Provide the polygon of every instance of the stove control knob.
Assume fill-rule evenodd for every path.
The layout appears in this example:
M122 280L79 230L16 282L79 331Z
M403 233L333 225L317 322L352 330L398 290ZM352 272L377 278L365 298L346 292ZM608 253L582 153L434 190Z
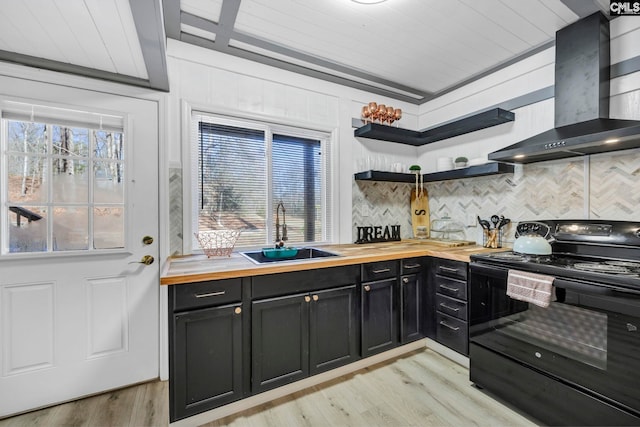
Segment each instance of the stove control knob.
M636 236L640 238L640 229L638 229L635 234Z

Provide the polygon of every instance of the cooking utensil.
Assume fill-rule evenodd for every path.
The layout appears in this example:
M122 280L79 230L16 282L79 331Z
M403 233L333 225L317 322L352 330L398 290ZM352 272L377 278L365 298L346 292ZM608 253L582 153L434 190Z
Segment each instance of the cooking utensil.
M498 227L497 226L500 220L500 217L497 215L492 215L490 218L494 229Z
M511 221L509 218L502 218L499 224L498 223L498 228L500 229L512 222Z
M481 219L478 215L477 220L478 218L478 222L481 226L483 228L487 230L489 230L491 227L490 223L486 220Z

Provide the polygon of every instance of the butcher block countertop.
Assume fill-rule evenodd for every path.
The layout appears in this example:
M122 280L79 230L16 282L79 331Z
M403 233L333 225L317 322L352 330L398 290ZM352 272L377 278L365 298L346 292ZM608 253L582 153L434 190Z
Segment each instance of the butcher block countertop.
M490 249L475 245L458 246L450 247L445 243L437 242L421 242L413 240L408 241L362 244L318 245L314 247L335 253L341 256L306 260L288 261L258 265L253 263L238 253L234 253L229 257L220 257L208 258L204 255L193 255L170 258L167 263L161 276L161 285L170 285L233 278L263 275L315 269L390 260L426 256L430 256L465 262L469 262L471 254L486 252L504 251L506 248L496 249Z

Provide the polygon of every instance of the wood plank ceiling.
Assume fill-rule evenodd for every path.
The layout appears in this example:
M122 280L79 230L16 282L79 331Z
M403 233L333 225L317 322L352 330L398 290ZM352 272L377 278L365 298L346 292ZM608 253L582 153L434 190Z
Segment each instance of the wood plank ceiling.
M420 104L531 54L553 45L556 31L574 21L598 10L608 10L608 0L387 0L379 4L366 5L347 0L48 0L6 1L0 7L0 60L163 90L169 90L165 49L165 36L252 60L414 103Z
M5 0L0 5L0 60L32 66L162 90L168 90L168 83L165 52L165 38L160 0L41 0L13 1Z
M367 5L348 0L164 0L166 36L209 48L418 104L438 96L490 72L553 45L557 30L591 13L608 8L608 1L598 0L393 0Z

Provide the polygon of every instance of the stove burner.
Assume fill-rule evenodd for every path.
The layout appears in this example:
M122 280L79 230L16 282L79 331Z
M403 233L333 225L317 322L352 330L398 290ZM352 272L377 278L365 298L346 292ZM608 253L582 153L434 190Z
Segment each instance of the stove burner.
M525 260L526 258L522 255L510 252L505 252L507 253L497 253L491 254L491 257L494 258L508 260Z
M590 263L577 263L573 264L573 268L578 270L594 272L602 273L615 274L636 274L624 266L616 265L608 263L604 264L596 263Z
M617 261L613 260L615 261L605 261L605 263L611 265L615 266L631 268L636 269L640 269L640 263L636 262L628 261Z

